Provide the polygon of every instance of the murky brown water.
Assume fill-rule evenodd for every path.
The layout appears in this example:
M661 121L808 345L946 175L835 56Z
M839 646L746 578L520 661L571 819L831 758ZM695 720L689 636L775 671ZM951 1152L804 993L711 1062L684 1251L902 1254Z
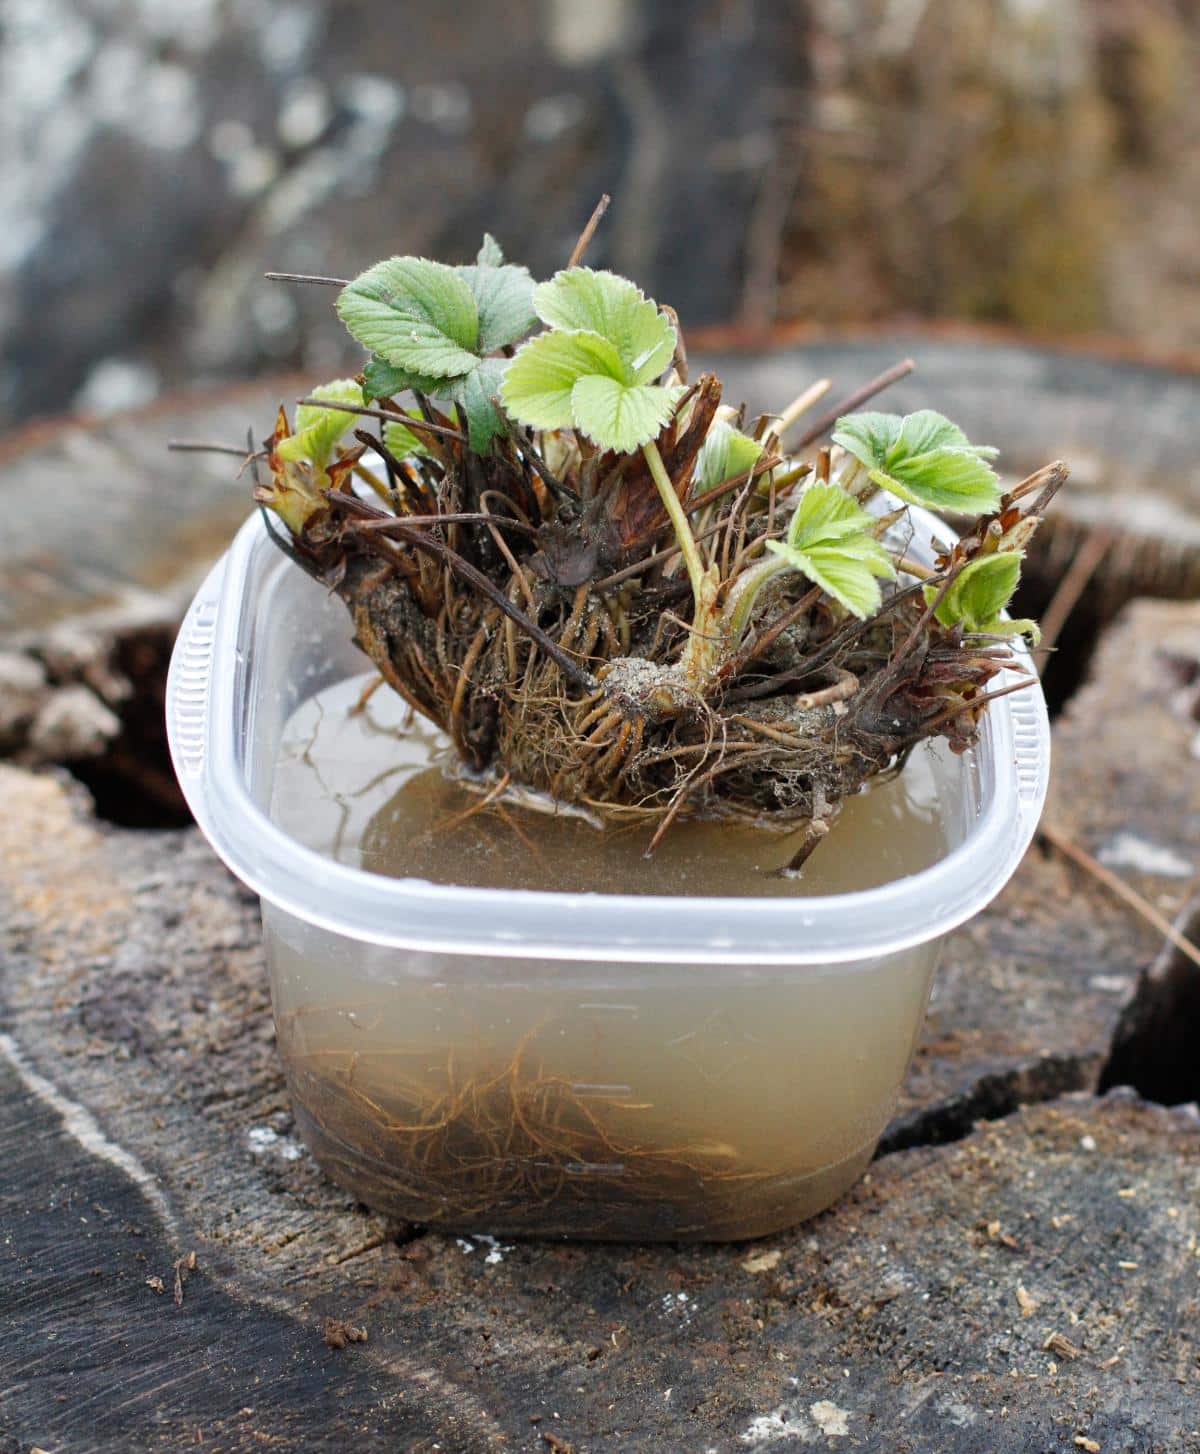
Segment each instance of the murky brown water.
M416 1222L475 1231L625 1238L727 1238L763 1234L819 1211L858 1176L886 1122L923 1014L936 949L923 946L871 964L761 970L746 966L589 964L448 955L358 946L264 907L280 1044L301 1131L327 1170L371 1205ZM780 879L773 871L792 856L789 838L708 824L678 824L652 860L642 856L648 831L603 833L581 819L502 804L480 810L481 794L448 777L442 744L430 728L404 725L403 704L381 689L361 715L348 715L363 683L355 680L305 704L288 727L277 767L272 814L295 837L333 858L379 872L487 886L677 894L684 915L689 894L813 894L869 887L931 863L945 847L934 758L919 753L901 776L851 802L800 878Z
M686 820L674 825L650 860L644 857L652 827L598 830L583 814L535 810L507 800L480 808L487 784L467 786L448 773L452 759L442 734L418 719L410 723L402 701L382 687L359 714L351 712L369 676L330 688L301 707L286 727L276 768L271 811L273 819L304 844L342 862L391 876L481 887L643 894L762 896L841 893L874 887L931 865L946 848L933 760L927 749L917 753L902 774L849 801L799 877L779 877L804 836Z

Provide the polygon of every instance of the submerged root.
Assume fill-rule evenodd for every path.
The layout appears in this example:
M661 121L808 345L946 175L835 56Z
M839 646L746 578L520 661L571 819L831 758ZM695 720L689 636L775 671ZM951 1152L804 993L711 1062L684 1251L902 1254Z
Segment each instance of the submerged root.
M283 1040L282 1047L301 1130L322 1163L369 1205L426 1226L604 1237L636 1225L644 1236L714 1235L724 1222L734 1225L752 1215L757 1191L805 1174L806 1168L764 1168L748 1165L736 1147L666 1125L652 1102L629 1101L544 1071L528 1052L528 1036L508 1063L488 1072L461 1076L451 1052L439 1074L405 1074L395 1061L369 1076L356 1052L305 1053Z

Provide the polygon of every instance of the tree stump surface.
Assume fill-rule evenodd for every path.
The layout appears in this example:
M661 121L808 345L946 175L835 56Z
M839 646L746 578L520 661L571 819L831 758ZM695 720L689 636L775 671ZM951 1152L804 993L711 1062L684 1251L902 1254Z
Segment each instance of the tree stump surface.
M1092 1086L1107 1057L1117 1019L1163 938L1090 877L1055 852L1036 844L994 905L947 941L927 1021L897 1118L884 1141L890 1147L959 1134L978 1117L1000 1114L1023 1101ZM1200 604L1140 600L1130 605L1101 641L1088 684L1074 696L1054 726L1050 791L1044 819L1130 883L1169 918L1183 909L1200 871L1200 773L1196 771L1200 669ZM1196 1070L1192 1094L1200 1094L1200 1070Z
M326 1181L296 1142L276 1061L255 907L192 832L135 832L99 823L71 779L0 767L0 1045L3 1224L0 1449L332 1447L658 1449L828 1446L865 1449L1194 1448L1196 1360L1186 1327L1195 1310L1196 1131L1187 1113L1092 1097L1121 1013L1162 939L1074 866L1036 849L992 909L951 938L913 1070L870 1180L816 1223L758 1245L726 1249L507 1247L385 1228ZM293 379L175 400L100 425L42 426L0 446L11 528L0 543L0 750L29 762L72 759L86 733L131 738L129 700L152 709L170 636L192 584L246 511L231 459L163 455L168 436L239 439L299 389ZM1007 345L892 336L722 359L729 397L776 403L824 372L846 388L908 351L923 371L888 397L889 408L931 403L1002 445L1015 469L1066 454L1083 485L1049 533L1056 558L1068 558L1130 482L1139 487L1098 575L1101 621L1132 595L1195 592L1197 495L1187 425L1198 385L1191 375ZM1193 888L1200 812L1195 771L1199 608L1144 601L1105 636L1091 680L1057 724L1050 820L1173 915ZM325 1317L367 1329L367 1341L326 1346ZM81 500L90 513L64 533L62 519Z
M1194 1108L1163 1109L1125 1092L1093 1094L1123 1004L1161 940L1081 871L1035 849L997 904L949 940L934 1003L898 1117L868 1178L820 1219L759 1243L714 1247L501 1244L385 1226L326 1180L296 1139L275 1052L255 902L219 865L195 830L135 831L97 821L85 793L64 773L0 765L0 1365L0 1451L323 1449L450 1451L843 1449L993 1454L1031 1450L1200 1451L1200 1126ZM1189 896L1200 815L1194 751L1200 606L1153 602L1130 609L1100 648L1092 681L1058 722L1052 821L1173 914Z

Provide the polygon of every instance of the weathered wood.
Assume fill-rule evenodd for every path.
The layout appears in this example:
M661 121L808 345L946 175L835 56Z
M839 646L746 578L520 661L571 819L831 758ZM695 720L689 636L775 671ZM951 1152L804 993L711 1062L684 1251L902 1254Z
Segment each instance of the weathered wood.
M885 1143L894 1146L959 1134L977 1117L1002 1114L1018 1103L1092 1085L1108 1053L1118 1016L1162 938L1100 885L1051 850L1035 847L992 907L948 941L925 1030L898 1117ZM1200 867L1200 780L1191 753L1196 730L1179 677L1200 668L1200 604L1139 601L1128 609L1100 644L1088 685L1074 697L1054 726L1051 789L1045 819L1113 867L1169 916L1180 908Z
M857 1191L818 1221L761 1245L712 1249L510 1246L389 1230L326 1181L296 1141L276 1059L255 906L192 831L137 833L99 825L69 779L0 766L0 1075L0 1196L8 1239L0 1251L0 1450L245 1449L265 1447L492 1450L731 1450L789 1444L897 1451L1019 1451L1036 1448L1200 1449L1195 1324L1200 1226L1200 1132L1192 1114L1077 1096L981 1128L955 1144L884 1156ZM892 1144L938 1141L1028 1098L1094 1078L1120 1003L1155 940L1072 869L1035 853L997 907L950 942L946 972ZM1100 655L1101 676L1058 729L1057 821L1098 852L1118 822L1161 849L1184 853L1197 802L1177 780L1154 795L1153 765L1189 727L1153 665L1159 637L1177 657L1198 635L1200 607L1138 607ZM327 1317L367 1329L367 1342L326 1346ZM198 1261L173 1304L174 1263L194 1251ZM1138 751L1138 775L1121 779L1122 754ZM1107 724L1087 755L1097 713Z
M0 550L0 642L30 641L30 632L84 612L104 612L111 631L124 613L143 615L155 606L167 617L177 617L205 566L218 555L248 511L249 484L237 478L238 460L221 455L167 453L170 438L198 438L233 445L245 443L248 428L265 435L280 401L293 402L303 384L292 376L278 376L262 384L190 393L102 421L62 419L40 423L0 440L0 503L6 523Z
M1101 1078L1101 1086L1124 1085L1135 1081L1142 1093L1170 1105L1200 1100L1200 1059L1197 1055L1197 1031L1200 1026L1200 966L1178 946L1167 941L1151 966L1141 976L1133 998L1123 1012L1114 1035L1112 1048ZM1193 945L1200 943L1200 896L1194 897L1177 916L1176 925Z
M157 1136L123 1128L120 1147L22 1060L0 1069L5 1383L0 1398L0 1448L64 1450L305 1448L617 1451L817 1447L980 1454L1076 1447L1172 1453L1200 1448L1196 1320L1200 1131L1194 1113L1079 1098L1024 1111L951 1147L889 1156L837 1209L791 1235L753 1246L685 1249L503 1245L433 1236L380 1245L377 1225L314 1190L303 1160L282 1160L286 1139L257 1156L236 1136L222 1150L228 1181L163 1105ZM332 1349L322 1331L329 1316L366 1329L367 1341ZM256 1204L280 1203L274 1237L252 1232ZM178 1307L171 1296L174 1264L195 1252Z
M245 441L248 426L264 424L283 400L293 400L302 387L296 379L277 377L265 385L197 393L103 422L63 421L40 424L0 441L0 500L7 522L0 544L0 755L32 765L59 762L79 766L105 814L132 823L182 824L189 819L167 760L162 704L166 667L179 621L197 584L248 512L248 482L236 479L238 460L222 455L167 453L170 437L198 437L235 444Z

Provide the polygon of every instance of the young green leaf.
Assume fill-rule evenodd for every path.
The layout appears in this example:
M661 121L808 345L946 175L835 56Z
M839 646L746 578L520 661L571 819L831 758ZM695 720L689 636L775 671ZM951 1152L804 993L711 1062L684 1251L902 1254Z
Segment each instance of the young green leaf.
M817 547L801 552L779 542L768 542L769 547L857 618L865 619L878 610L881 603L881 592L877 578L883 571L873 568L875 562L857 559L852 553L835 545Z
M455 421L460 424L465 420L470 447L477 453L485 453L496 436L506 432L506 425L493 400L499 391L507 361L502 358L488 358L480 361L475 369L459 379L435 381L438 387L426 389L422 384L409 385L433 396L453 401ZM390 423L385 426L385 441L392 453L399 458L416 454L430 454L428 435L414 434L403 425ZM414 436L419 448L397 449L388 436L396 430L396 440L401 443ZM376 381L392 382L381 374L376 374ZM396 392L406 385L396 385L388 394Z
M532 302L534 286L530 273L523 267L506 264L481 263L456 269L472 290L478 315L478 334L474 350L480 355L487 355L527 334L537 321Z
M710 426L698 456L696 471L697 488L701 491L711 489L752 468L762 452L762 445L724 420L718 420Z
M880 579L895 579L895 569L889 554L872 533L877 522L837 485L813 483L804 492L791 521L786 542L768 541L766 547L816 584L851 613L863 620L875 612L881 603Z
M478 362L479 316L475 297L467 280L453 267L421 258L393 257L373 266L346 286L339 295L336 310L349 331L363 346L397 368L433 377L452 378L468 373Z
M389 398L408 390L414 390L432 397L443 397L449 383L446 379L429 376L398 368L387 362L380 354L373 354L363 369L362 403L370 404L373 400Z
M481 246L477 254L476 261L476 266L497 268L504 264L504 254L499 244L492 234L485 233Z
M616 350L629 372L625 382L642 384L655 380L671 362L677 340L672 322L629 280L607 272L578 267L561 271L534 290L533 303L538 316L553 329L592 332L606 339Z
M844 489L832 484L813 482L802 494L789 524L787 540L790 545L802 549L871 532L877 522Z
M902 450L903 454L910 457L945 448L959 449L983 458L993 458L999 453L994 447L971 445L963 430L935 410L924 409L902 417L899 438L892 448Z
M631 283L612 274L577 268L563 271L534 291L534 307L552 330L524 343L508 366L500 393L506 410L524 424L541 429L575 428L602 449L631 452L657 438L683 391L682 386L659 386L652 383L667 365L675 348L675 331L669 319Z
M935 616L941 624L950 627L960 624L966 632L994 635L1030 634L1036 642L1041 636L1033 620L1006 621L999 616L1009 605L1019 583L1021 558L1017 552L1005 551L981 557L967 564L954 579L936 609ZM937 599L939 587L931 585L924 588L925 599L930 606Z
M933 509L975 514L994 510L1000 499L999 481L987 460L996 453L992 448L971 445L961 430L935 411L925 410L903 417L875 412L846 416L838 420L831 438L868 468L872 481L907 501Z
M457 402L466 418L470 448L478 453L485 453L494 438L506 432L505 422L494 401L499 392L508 360L501 358L489 358L481 361L478 367L462 379L452 396Z
M684 391L683 386L666 386L646 384L627 385L614 378L594 374L578 378L571 392L571 406L576 427L590 440L602 448L628 454L658 436L670 417L675 403Z
M336 445L356 416L347 411L304 404L297 407L293 435L279 442L277 452L282 458L293 461L307 460L318 472L325 469ZM335 403L342 402L358 405L362 392L354 379L339 379L313 389L310 396Z
M596 375L625 382L625 371L614 345L592 331L553 332L539 334L520 348L508 366L501 388L501 398L506 410L523 423L538 429L573 427L572 392L577 381L587 376Z

